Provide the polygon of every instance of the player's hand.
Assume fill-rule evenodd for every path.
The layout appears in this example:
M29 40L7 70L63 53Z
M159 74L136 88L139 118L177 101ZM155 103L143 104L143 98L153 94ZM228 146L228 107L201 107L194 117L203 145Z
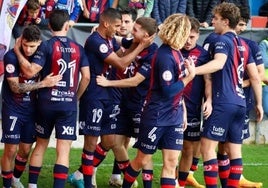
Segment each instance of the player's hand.
M149 47L153 42L156 36L156 34L152 34L154 35L148 36L148 35L144 37L143 38L139 43L139 45L140 45L144 48L142 49Z
M61 81L62 79L62 75L58 74L60 75L57 75L53 76L53 73L51 73L48 75L41 81L44 87L52 87L58 84L60 80Z
M75 21L71 20L69 20L69 27L73 27L75 25Z
M14 50L17 55L17 52L19 52L21 48L21 42L22 38L21 40L22 37L21 36L15 40Z
M202 22L204 23L200 23L200 26L205 28L209 27L209 24L206 22Z
M206 120L211 114L212 112L212 105L211 101L205 101L203 105L203 115Z
M97 31L97 29L99 25L96 25L92 27L91 32L92 33L96 31Z
M257 115L256 120L258 122L262 121L264 112L263 109L262 105L256 105L256 117Z
M41 18L36 18L35 22L36 24L40 24L41 20Z
M98 75L96 78L97 85L103 86L104 87L108 87L109 85L109 80L108 80L102 75Z
M43 5L45 5L46 0L39 0L39 4L42 6Z
M265 77L265 81L264 79L263 82L265 85L268 85L268 78Z
M88 9L85 8L83 12L83 16L88 19L89 19L90 15L90 11L89 13Z
M194 78L195 76L195 64L193 60L189 57L188 59L185 59L184 64L185 62L185 67L188 72L188 75L187 76L191 77L189 78Z

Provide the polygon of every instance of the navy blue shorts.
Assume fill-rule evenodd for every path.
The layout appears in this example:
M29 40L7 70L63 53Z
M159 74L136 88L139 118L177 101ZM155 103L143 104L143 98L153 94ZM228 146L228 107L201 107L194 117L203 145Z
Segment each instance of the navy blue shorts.
M201 124L200 117L196 118L193 118L187 117L187 127L185 131L184 132L184 139L188 141L199 141L200 139L200 128Z
M137 138L139 133L140 124L141 118L141 110L131 110L128 108L123 107L122 106L121 111L118 117L117 127L117 134L128 136L128 137L132 137Z
M201 136L204 137L217 141L224 142L228 141L232 143L241 144L243 140L244 135L243 134L246 112L246 107L241 106L232 104L218 104L213 106L213 110L211 115L210 116L207 120L204 120L204 125L201 131Z
M30 144L35 142L36 138L35 137L35 113L28 113L30 114L20 113L16 112L15 110L10 108L3 103L2 114L2 137L1 142L11 144L18 144L21 142Z
M116 121L117 116L120 112L120 110L117 104L113 104L111 100L101 100L97 99L89 102L85 102L81 103L80 101L79 110L79 134L82 135L98 136L111 134L115 134L116 130Z
M72 140L76 140L77 136L76 135L76 129L77 111L66 111L48 110L44 110L43 108L42 112L39 112L36 128L37 136L46 139L50 137L52 132L55 126L55 136L57 139Z
M151 126L141 125L140 130L136 143L134 145L135 148L137 148L146 154L151 154L155 153L157 149L158 149L182 150L183 140L183 130L182 125L172 126L160 126L162 127Z

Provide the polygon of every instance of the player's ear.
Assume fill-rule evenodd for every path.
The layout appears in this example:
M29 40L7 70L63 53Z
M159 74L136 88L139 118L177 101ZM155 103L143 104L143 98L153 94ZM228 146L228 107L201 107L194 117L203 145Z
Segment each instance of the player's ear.
M68 31L70 27L69 25L69 21L65 22L63 26L65 31Z
M104 27L107 28L109 27L109 23L106 21L104 21Z
M144 36L146 37L149 37L149 35L146 31Z

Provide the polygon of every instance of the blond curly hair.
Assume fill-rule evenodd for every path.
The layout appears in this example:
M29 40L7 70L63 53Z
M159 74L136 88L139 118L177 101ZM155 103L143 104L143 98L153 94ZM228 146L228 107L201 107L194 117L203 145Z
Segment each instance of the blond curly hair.
M179 14L173 14L168 17L167 17L162 25L158 34L163 43L168 45L172 48L177 50L182 48L186 42L188 37L190 33L191 28L191 24L188 16L187 15Z

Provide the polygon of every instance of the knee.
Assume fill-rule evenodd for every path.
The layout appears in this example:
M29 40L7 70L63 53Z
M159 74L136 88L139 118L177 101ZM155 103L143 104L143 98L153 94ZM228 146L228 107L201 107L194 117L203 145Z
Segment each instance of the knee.
M177 166L178 162L178 158L176 157L172 158L174 157L170 158L164 160L164 164L163 165L167 168L172 169L170 168L175 168Z

